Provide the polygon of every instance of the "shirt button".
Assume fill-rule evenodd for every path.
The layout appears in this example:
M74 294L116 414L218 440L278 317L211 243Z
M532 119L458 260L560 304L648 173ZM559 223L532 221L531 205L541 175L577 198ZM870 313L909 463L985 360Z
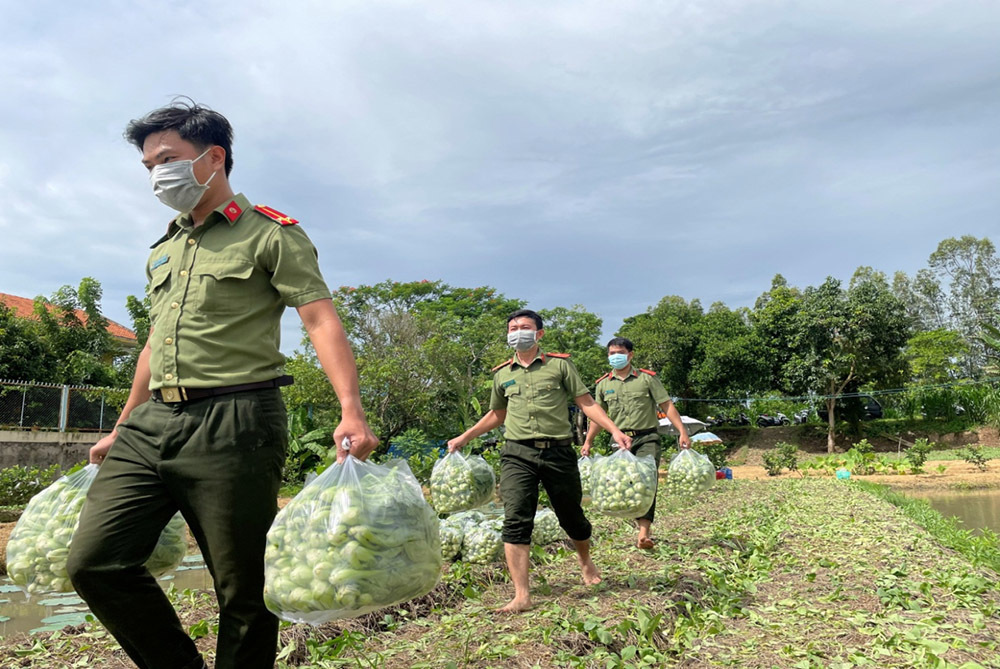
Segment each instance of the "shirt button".
M181 270L180 272L180 276L187 276L188 273L187 270Z
M164 343L168 345L172 344L173 342L173 338L168 337L164 339Z
M163 377L167 380L172 380L174 377L172 373L168 373Z
M197 242L193 239L189 239L188 242L189 245L193 245Z
M173 302L171 305L172 310L173 309L175 309L179 308L179 304L178 302Z

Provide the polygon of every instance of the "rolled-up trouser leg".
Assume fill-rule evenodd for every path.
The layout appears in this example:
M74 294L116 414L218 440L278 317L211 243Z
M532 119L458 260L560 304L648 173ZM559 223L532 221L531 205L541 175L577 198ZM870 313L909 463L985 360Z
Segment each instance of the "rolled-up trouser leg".
M537 449L508 441L504 444L501 455L500 492L505 514L502 533L503 542L511 544L530 544L534 518L538 503L539 469L539 449Z
M659 434L650 434L637 438L630 449L633 455L637 457L653 456L656 464L656 477L654 485L654 496L653 501L648 511L636 520L649 520L651 523L654 519L656 499L656 487L658 487L659 473L659 467L661 459L661 443Z
M582 495L582 488L578 464L578 458L574 449L568 446L545 449L541 452L540 478L561 526L568 536L575 541L584 541L591 537L592 527L585 515L581 505Z

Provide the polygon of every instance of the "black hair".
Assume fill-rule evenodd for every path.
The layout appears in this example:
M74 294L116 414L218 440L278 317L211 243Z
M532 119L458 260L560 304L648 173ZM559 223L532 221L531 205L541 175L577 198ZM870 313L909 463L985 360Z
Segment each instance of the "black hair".
M510 314L507 319L508 324L513 320L517 318L526 317L531 318L534 322L538 330L543 330L543 321L539 314L532 310L526 309L520 309Z
M167 106L152 111L139 119L134 119L129 122L124 132L125 139L142 151L145 140L152 134L175 129L182 139L201 149L206 149L214 145L222 147L226 151L225 164L225 171L228 178L233 166L232 150L233 130L228 120L219 113L186 97L177 97Z
M633 350L633 345L632 341L626 338L622 337L615 337L608 342L607 347L609 349L613 346L620 347L624 347L627 351L632 352Z

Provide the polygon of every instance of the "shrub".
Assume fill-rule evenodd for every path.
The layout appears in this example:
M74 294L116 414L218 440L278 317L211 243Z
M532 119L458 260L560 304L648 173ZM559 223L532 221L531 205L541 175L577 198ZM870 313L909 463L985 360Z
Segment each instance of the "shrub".
M775 476L780 474L782 469L786 468L792 471L796 471L798 467L796 456L798 449L796 445L783 442L778 442L773 449L766 451L763 455L764 465L769 476Z
M964 460L975 466L981 471L986 471L987 467L987 459L983 453L980 445L969 444L960 452Z
M15 466L0 471L0 506L14 506L26 504L33 496L47 487L59 476L59 465L53 465L47 468Z
M846 454L848 460L850 464L850 468L854 473L864 475L874 474L875 469L874 465L875 459L873 446L865 438L859 442L855 443L852 447Z
M906 450L905 457L910 464L911 473L916 474L923 473L923 466L925 463L928 455L935 445L926 439L922 438L916 440L915 443Z

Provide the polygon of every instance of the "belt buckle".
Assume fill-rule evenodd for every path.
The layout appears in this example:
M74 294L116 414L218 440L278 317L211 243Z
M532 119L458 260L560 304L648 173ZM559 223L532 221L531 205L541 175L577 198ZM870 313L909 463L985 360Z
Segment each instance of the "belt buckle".
M535 440L535 444L537 448L542 449L546 449L551 447L551 440Z
M160 391L162 401L168 403L175 403L187 400L187 396L186 389L181 387L172 387L168 388L161 388Z

